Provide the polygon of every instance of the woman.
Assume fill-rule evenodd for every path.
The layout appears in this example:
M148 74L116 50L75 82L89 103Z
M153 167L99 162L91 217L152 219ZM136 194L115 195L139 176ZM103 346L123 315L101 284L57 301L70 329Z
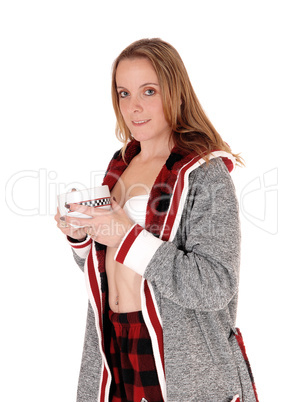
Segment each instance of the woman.
M234 154L216 131L202 109L192 87L180 56L172 46L159 39L136 41L123 51L114 62L112 80L112 98L117 120L117 135L124 145L121 151L116 153L110 163L103 182L109 186L113 198L111 213L71 204L69 208L92 215L87 227L75 229L69 223L85 225L83 219L56 216L58 226L68 238L78 264L85 272L89 297L89 306L85 342L80 375L77 401L179 401L200 402L257 401L256 391L240 333L235 327L239 277L240 241L238 207L233 184L229 173L236 163L241 164L240 156Z

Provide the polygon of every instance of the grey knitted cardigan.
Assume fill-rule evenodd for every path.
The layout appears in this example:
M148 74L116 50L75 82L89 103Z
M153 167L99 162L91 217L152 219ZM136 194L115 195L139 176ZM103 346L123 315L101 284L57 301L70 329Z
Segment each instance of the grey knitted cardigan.
M237 401L252 402L258 400L251 371L240 332L235 326L239 280L240 248L240 235L238 207L234 186L229 173L234 165L233 156L221 151L214 151L208 165L197 155L185 155L174 149L156 180L149 199L145 230L137 224L125 235L114 258L142 276L141 296L142 312L151 337L157 371L164 401L173 402L220 402ZM69 240L76 261L85 274L89 303L84 347L76 402L109 401L111 374L107 360L107 347L109 343L108 302L108 292L104 260L106 247L87 238L83 243L76 243ZM111 190L126 167L119 153L115 153L103 184L108 184ZM134 141L127 146L126 163L139 152L139 144Z

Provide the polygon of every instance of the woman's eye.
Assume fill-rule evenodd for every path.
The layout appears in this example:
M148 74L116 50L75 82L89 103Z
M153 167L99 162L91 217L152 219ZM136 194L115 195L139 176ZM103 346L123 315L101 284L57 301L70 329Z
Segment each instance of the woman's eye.
M145 94L149 96L150 96L154 95L155 91L153 89L149 89L145 91Z
M119 92L119 96L122 98L124 98L128 96L128 92L124 91L120 91L122 92Z

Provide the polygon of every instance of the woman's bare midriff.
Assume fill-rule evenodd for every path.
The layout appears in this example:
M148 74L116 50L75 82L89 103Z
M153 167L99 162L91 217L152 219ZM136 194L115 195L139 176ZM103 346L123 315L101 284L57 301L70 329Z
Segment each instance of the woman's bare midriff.
M114 260L114 256L117 250L118 249L108 247L106 253L106 270L108 283L109 295L109 303L110 309L114 312L124 313L127 312L137 311L141 310L140 289L142 277L124 265L119 263Z

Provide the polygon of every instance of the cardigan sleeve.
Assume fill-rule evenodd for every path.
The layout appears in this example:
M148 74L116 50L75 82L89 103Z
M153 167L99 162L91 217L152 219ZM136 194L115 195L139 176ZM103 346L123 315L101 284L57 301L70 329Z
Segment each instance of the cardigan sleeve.
M82 271L84 271L84 264L90 250L92 240L88 235L87 238L82 242L72 241L71 237L67 237L67 239L72 249L73 254L76 262Z
M175 239L171 242L163 241L137 225L131 228L122 241L115 257L117 261L123 263L141 275L150 282L154 282L156 287L163 296L185 307L201 311L215 311L226 307L238 290L240 255L240 230L238 204L233 183L229 173L222 160L217 158L191 172L189 179L189 189L186 204Z

